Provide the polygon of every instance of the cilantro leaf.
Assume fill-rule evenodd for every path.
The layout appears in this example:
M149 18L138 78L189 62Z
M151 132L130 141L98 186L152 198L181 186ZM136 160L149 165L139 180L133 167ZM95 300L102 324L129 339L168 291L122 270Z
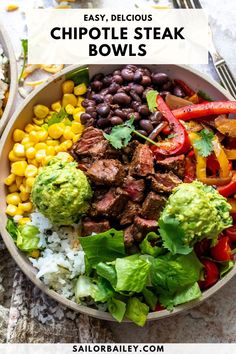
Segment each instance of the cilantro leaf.
M155 112L157 109L157 105L156 100L158 93L158 92L154 90L150 90L150 92L149 90L146 96L148 107L151 112Z
M207 101L212 102L213 100L207 93L201 90L200 89L197 93L198 96Z
M74 81L75 85L80 85L78 84L85 83L87 86L89 83L89 71L88 67L83 67L66 74L66 79Z
M104 137L108 140L113 147L117 149L120 149L124 147L128 144L132 137L132 132L134 131L134 127L133 122L134 122L134 118L132 118L123 124L113 127L111 133L109 134L104 133Z
M52 125L53 124L60 123L63 119L68 118L68 115L64 109L63 107L58 113L56 111L49 120L48 122L48 126Z
M212 153L213 149L212 139L214 138L214 133L206 129L204 129L198 134L200 137L200 139L194 142L194 146L197 150L200 156L206 157L210 155Z

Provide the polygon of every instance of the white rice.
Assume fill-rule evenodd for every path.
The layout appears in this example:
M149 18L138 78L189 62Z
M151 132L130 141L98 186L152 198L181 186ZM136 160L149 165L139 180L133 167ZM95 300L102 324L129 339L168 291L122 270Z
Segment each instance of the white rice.
M39 236L40 240L39 246L43 249L39 258L37 259L29 258L34 267L38 269L37 277L41 279L45 284L67 298L73 299L74 293L74 284L77 277L85 272L84 252L78 242L78 231L76 226L62 227L56 227L52 225L48 219L38 212L31 213L31 221L29 224L36 226L40 232Z
M0 44L0 107L1 109L3 102L3 98L4 100L6 92L8 89L8 82L9 84L8 73L9 61L5 54L4 53L2 46Z

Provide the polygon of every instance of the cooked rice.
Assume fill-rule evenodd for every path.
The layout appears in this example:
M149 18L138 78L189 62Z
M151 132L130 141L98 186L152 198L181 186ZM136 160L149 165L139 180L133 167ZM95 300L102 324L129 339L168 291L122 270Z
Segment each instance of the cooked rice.
M3 98L4 100L6 92L8 89L8 81L9 83L8 74L8 67L9 61L5 54L4 53L2 46L0 44L0 107L1 109L3 102Z

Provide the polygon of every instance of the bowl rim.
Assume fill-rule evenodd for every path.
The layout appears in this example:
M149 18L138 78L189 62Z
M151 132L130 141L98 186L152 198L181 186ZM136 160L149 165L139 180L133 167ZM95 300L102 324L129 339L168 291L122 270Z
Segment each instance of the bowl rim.
M78 304L64 297L48 287L40 280L36 276L37 272L26 257L16 246L8 233L5 229L5 224L4 226L0 220L0 232L7 248L12 257L23 272L39 289L58 302L67 307L80 313L89 315L89 316L109 321L116 321L109 313L91 308L87 306ZM224 286L236 273L236 264L233 269L222 279L217 282L213 287L203 292L201 298L178 306L171 312L164 310L155 312L151 312L148 314L147 321L159 319L172 316L179 313L182 313L200 304ZM20 113L36 95L54 81L58 80L65 75L79 68L84 67L84 65L72 65L65 68L60 72L53 76L48 78L45 83L44 83L37 88L22 102L14 113L11 120L8 123L0 141L0 152L1 158L3 158L4 146L12 126L17 119ZM172 66L183 69L199 77L204 80L212 86L213 86L229 100L233 100L233 97L221 86L207 75L200 72L185 65L170 65ZM131 322L125 319L121 322ZM166 64L166 67L171 66Z
M9 63L9 74L10 78L9 91L9 95L8 99L7 104L3 112L3 114L0 120L0 136L3 131L11 117L12 112L13 112L17 95L18 89L18 75L16 58L9 34L8 33L5 28L1 23L0 25L0 32L2 36L3 43L1 43L3 47L4 51L4 54L8 57Z

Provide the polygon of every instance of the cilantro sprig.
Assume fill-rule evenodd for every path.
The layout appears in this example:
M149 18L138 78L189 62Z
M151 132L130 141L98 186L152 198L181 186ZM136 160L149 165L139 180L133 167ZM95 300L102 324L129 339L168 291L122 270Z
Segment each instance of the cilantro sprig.
M206 129L204 129L198 134L200 138L200 139L195 141L193 145L197 150L200 156L204 157L208 157L212 153L213 149L213 146L212 141L214 137L214 133L213 132Z
M28 55L28 40L26 39L22 39L21 42L23 54L23 62L21 71L18 82L20 83L22 78L23 74L25 68Z

